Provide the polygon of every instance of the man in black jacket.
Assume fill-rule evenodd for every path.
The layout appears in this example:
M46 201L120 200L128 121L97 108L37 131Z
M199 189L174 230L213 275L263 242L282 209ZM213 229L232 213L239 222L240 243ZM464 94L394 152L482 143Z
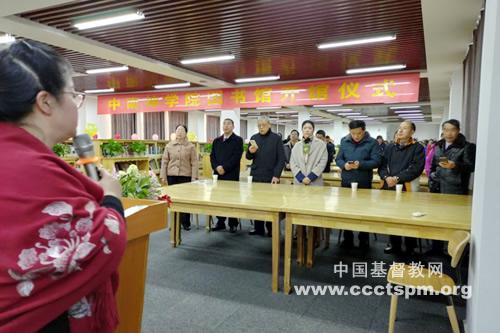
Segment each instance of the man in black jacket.
M325 167L324 172L327 173L331 172L331 164L335 157L336 152L335 149L335 145L328 140L326 136L326 134L324 130L318 130L316 133L316 137L321 140L325 142L327 146L327 150L328 158L327 163Z
M407 191L412 191L410 183L419 178L423 171L425 166L425 158L424 147L412 138L416 128L415 124L410 121L405 121L400 124L399 130L396 135L396 142L387 145L384 151L381 165L378 170L380 177L383 181L383 189L394 189L397 184L403 184L403 188ZM400 236L390 236L390 245L385 249L384 253L400 253L402 240ZM416 238L406 238L405 241L406 252L411 254L416 246Z
M213 142L212 151L210 156L211 164L214 174L214 175L218 175L218 179L223 180L239 181L240 169L240 163L243 151L243 141L241 137L233 133L234 127L234 121L228 118L223 121L223 135L216 138ZM212 229L213 231L224 230L226 229L225 222L226 218L218 216L218 220L216 226ZM234 233L238 224L237 218L229 218L229 224L230 232Z
M429 179L431 192L449 194L467 195L469 191L469 186L471 174L475 168L475 145L466 141L465 136L460 133L460 121L451 119L443 123L442 128L443 138L437 142L434 155L432 162L430 175ZM426 253L434 256L443 254L444 241L432 240L432 249Z
M271 131L271 125L268 117L262 116L258 118L258 125L259 133L253 135L250 140L250 145L246 154L247 160L253 160L250 174L253 178L253 182L268 183L277 184L285 165L285 160L284 147L280 136ZM265 236L264 221L254 221L254 229L250 231L250 235L258 235ZM271 223L267 221L266 226L268 232L268 236L271 236Z

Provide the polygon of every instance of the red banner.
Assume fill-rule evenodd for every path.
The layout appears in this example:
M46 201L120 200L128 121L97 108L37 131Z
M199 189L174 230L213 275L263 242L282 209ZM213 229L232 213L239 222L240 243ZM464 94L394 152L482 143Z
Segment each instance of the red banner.
M347 77L342 79L297 83L212 90L140 93L98 96L98 114L134 113L139 112L180 111L216 109L252 108L271 106L294 106L324 104L367 104L390 103L409 103L418 102L420 81L418 72L410 74L397 74L363 77Z

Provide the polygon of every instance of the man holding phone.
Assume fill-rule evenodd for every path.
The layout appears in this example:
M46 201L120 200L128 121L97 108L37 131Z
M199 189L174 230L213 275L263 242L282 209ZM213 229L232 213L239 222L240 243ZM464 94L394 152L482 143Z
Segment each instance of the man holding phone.
M460 133L460 121L451 119L443 123L442 128L443 138L437 142L430 172L429 183L433 182L436 186L429 186L432 192L448 194L459 194L464 195L468 194L471 174L475 168L475 144L467 142L466 137ZM436 255L442 254L444 242L440 241L432 241L432 250L427 254Z
M380 150L376 140L372 138L366 130L366 125L364 121L360 120L354 120L349 123L349 128L350 134L341 139L340 151L336 159L336 164L341 170L341 183L342 187L351 187L351 183L358 183L358 188L370 189L372 187L373 173L373 169L377 168L381 162ZM354 246L353 238L354 238L353 232L349 230L343 231L344 237L341 247L349 249ZM358 237L359 239L359 247L366 250L369 246L368 233L364 232L360 232Z
M250 145L246 154L246 158L253 161L251 166L251 170L250 174L253 178L253 182L278 184L282 172L285 165L285 157L284 148L281 137L271 131L271 126L269 118L265 116L258 117L258 126L259 132L251 137L250 141ZM249 235L265 235L264 225L264 221L254 221L254 229L250 231ZM266 226L268 232L268 236L271 236L271 223L267 221Z

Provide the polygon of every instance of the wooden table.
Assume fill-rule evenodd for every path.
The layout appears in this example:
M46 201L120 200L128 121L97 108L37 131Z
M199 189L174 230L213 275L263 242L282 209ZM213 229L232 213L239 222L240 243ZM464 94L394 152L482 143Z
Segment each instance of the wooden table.
M292 186L287 195L287 204L283 209L286 213L284 271L284 292L289 293L291 289L291 271L292 225L329 228L414 237L439 240L448 240L448 235L455 230L470 230L472 200L472 196L450 195L416 192L406 192L398 195L395 191L371 190L360 190L353 192L349 188ZM421 212L426 215L420 217L412 217L413 212ZM308 261L312 261L312 250L308 255Z
M341 178L339 172L331 172L329 173L323 173L322 175L324 182L325 186L332 186L341 187ZM281 176L281 181L285 184L289 184L293 183L293 176L291 171L284 171ZM382 183L380 178L378 174L374 174L372 182L372 187L377 189L381 187ZM419 179L421 188L427 189L428 185L428 180L427 176L423 175Z
M195 182L175 185L166 187L165 192L173 199L169 210L174 213L174 217L170 232L171 245L175 247L181 244L179 213L185 213L222 216L267 221L272 222L272 291L277 293L279 284L280 233L280 214L285 203L284 195L291 186L241 182L225 181L200 180Z

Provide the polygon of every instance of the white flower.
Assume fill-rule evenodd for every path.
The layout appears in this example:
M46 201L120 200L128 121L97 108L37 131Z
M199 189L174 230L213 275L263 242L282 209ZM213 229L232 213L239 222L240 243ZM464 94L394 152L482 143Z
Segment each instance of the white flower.
M68 309L68 315L72 317L77 319L91 316L91 307L86 297L83 297L80 301L76 303Z
M20 296L22 297L26 297L30 296L31 293L34 288L34 285L32 281L30 280L25 280L27 281L23 281L17 284L16 289Z
M69 232L71 228L71 227L70 223L61 223L53 222L55 223L48 224L43 227L39 230L39 237L43 239L49 240L59 238L58 236L61 236L59 232Z
M84 233L90 232L92 228L93 222L91 219L92 218L83 218L77 221L75 228L77 232Z
M118 235L120 234L119 223L119 222L116 217L110 214L108 214L104 222L104 223L110 232L111 232Z
M24 270L26 270L33 267L38 261L38 257L37 252L35 248L31 248L29 249L23 249L19 255L18 257L19 259L17 263L19 267L23 269Z
M90 218L94 217L93 216L94 211L96 210L96 207L94 203L95 202L89 201L85 207L85 209L89 214Z
M72 206L62 201L58 201L52 203L43 209L42 213L45 213L50 215L59 217L69 215L71 216L73 214L73 210Z
M95 244L88 242L83 242L77 247L75 252L73 256L73 260L77 260L85 258L95 247Z

